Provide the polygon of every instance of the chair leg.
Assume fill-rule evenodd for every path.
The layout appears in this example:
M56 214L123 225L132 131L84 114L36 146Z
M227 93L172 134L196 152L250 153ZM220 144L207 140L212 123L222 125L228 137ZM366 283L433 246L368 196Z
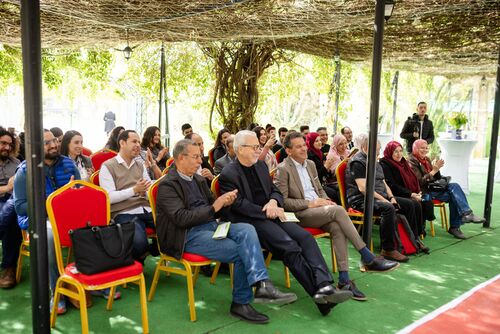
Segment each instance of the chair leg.
M443 213L443 206L440 206L440 211L441 221L441 225L444 230L445 226L445 221L446 217L445 219L446 212Z
M23 255L23 249L24 245L22 243L21 245L17 263L16 274L16 282L17 284L20 282L22 273Z
M272 253L270 252L268 252L268 254L265 260L265 264L266 268L268 268L272 259Z
M196 285L197 279L198 279L200 270L200 266L196 266L194 269L193 278L193 289Z
M233 288L234 284L234 264L232 263L230 263L229 266L230 279L230 283L231 289Z
M112 307L114 299L115 294L116 286L112 286L111 288L110 286L110 291L108 301L107 299L107 304L106 308L108 311L112 310Z
M141 273L139 283L140 295L141 315L142 321L143 333L145 334L149 333L148 315L146 297L146 289L144 275L142 274Z
M448 224L448 218L446 210L446 206L444 204L443 207L443 211L445 223L446 232L447 231L449 227Z
M156 266L155 271L152 282L150 290L148 297L148 301L151 301L153 298L159 279L160 273L160 268L164 260L163 257L162 259L161 257Z
M184 264L186 271L187 288L188 292L188 301L190 313L190 320L195 323L196 319L195 303L194 296L194 290L193 275L191 267L189 264Z
M210 281L211 284L215 284L215 281L217 277L221 264L221 262L217 261L212 274Z
M62 280L57 280L53 298L53 304L50 317L50 326L51 328L55 327L57 314L57 309L60 298L60 294L59 290L62 284Z
M88 325L88 315L86 303L85 298L85 292L83 292L83 299L80 299L80 312L81 320L82 334L88 334L89 330Z
M289 271L288 266L287 268L284 264L284 269L285 283L285 287L290 289L291 288L290 277Z
M434 222L432 221L430 221L430 228L431 236L434 237L435 237L435 233Z

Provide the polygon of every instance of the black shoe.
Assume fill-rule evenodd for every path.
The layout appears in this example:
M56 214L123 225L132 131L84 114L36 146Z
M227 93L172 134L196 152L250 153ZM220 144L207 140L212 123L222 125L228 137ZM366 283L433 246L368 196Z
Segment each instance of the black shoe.
M363 272L385 272L390 271L396 269L400 265L398 262L394 261L388 260L382 257L375 257L373 261L367 264L363 263L361 263L360 270Z
M279 290L275 287L273 285L271 281L265 280L267 281L262 281L258 282L258 285L255 292L254 303L265 303L286 304L291 303L297 300L297 296L293 293L284 293Z
M328 303L326 304L316 303L316 305L318 308L321 314L324 316L328 315L331 311L337 304L335 303Z
M450 227L448 231L448 233L452 234L455 238L465 240L466 238L462 231L461 232L460 228L454 228Z
M422 241L418 240L416 241L417 247L419 252L422 252L426 254L430 254L430 248L424 245Z
M356 286L353 281L349 280L347 284L343 284L339 283L338 286L339 290L349 291L353 294L352 299L359 301L366 301L367 299L366 295L359 290Z
M485 218L477 216L471 212L468 214L463 216L462 218L462 222L465 223L483 224L486 220Z
M333 303L338 304L343 302L352 298L353 295L352 292L344 290L336 290L332 285L328 285L324 287L319 289L318 289L316 293L314 294L313 298L316 303L322 304Z
M157 241L156 242L156 237L149 246L149 254L150 252L151 256L156 257L160 255L160 254Z
M232 302L230 309L230 314L240 319L251 323L262 324L268 323L269 319L266 315L261 313L256 310L249 304L240 304Z

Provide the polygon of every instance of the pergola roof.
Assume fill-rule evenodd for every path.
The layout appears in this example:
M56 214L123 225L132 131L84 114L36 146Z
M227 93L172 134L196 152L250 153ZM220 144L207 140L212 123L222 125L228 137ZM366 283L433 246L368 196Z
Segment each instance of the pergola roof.
M342 60L371 62L375 0L144 0L41 0L42 43L44 47L71 48L103 46L107 47L123 45L128 34L131 44L152 41L196 41L202 43L214 41L273 41L279 47L331 58L338 49ZM384 66L443 75L464 74L495 74L500 42L500 0L407 0L397 2L392 16L385 28L384 51ZM20 45L20 9L18 0L0 0L0 42L12 45Z

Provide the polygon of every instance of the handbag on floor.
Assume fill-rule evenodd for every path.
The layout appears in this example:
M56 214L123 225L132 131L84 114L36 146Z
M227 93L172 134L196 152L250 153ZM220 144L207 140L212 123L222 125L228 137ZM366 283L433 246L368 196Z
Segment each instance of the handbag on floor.
M405 216L401 214L396 214L395 221L396 226L395 231L395 239L396 249L401 253L405 255L409 255L416 254L418 249L415 237Z
M89 222L87 227L68 231L72 240L75 265L78 271L84 274L90 275L134 264L132 253L135 226L133 222L121 224L113 224L102 226L91 226Z

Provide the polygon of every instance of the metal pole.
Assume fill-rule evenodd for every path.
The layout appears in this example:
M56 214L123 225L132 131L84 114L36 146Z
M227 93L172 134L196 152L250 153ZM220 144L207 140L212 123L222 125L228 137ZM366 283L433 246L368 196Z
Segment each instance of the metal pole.
M162 43L163 68L163 80L164 98L165 118L165 132L166 136L165 141L165 146L168 147L170 146L169 125L168 104L167 84L166 77L166 72L165 55L165 51Z
M374 197L375 181L376 154L379 108L381 72L382 61L384 20L384 14L385 0L377 0L376 5L373 52L372 71L371 96L370 115L370 122L368 154L366 173L366 189L364 207L363 239L367 245L370 245L372 236L372 224Z
M490 150L487 183L486 195L485 199L484 216L486 220L482 227L490 227L491 215L492 202L493 196L494 182L495 166L497 151L500 117L500 48L499 51L499 57L498 61L496 82L495 89L495 97L493 119L492 129Z
M25 117L27 178L28 206L28 215L30 219L29 233L30 237L30 272L32 307L32 333L50 333L50 322L49 297L47 232L45 206L45 182L43 166L44 151L43 138L42 87L41 62L40 11L40 0L21 0L21 28Z
M397 103L398 85L399 71L396 71L392 84L393 96L393 105L392 124L391 130L392 136L392 140L395 140L395 135L396 115Z
M335 64L336 62L335 83L336 87L335 104L334 128L334 134L338 133L337 132L338 125L339 111L339 105L340 85L340 79L341 71L340 73L341 66L340 57L337 51L336 59Z
M160 74L160 78L159 99L159 115L158 126L161 131L162 118L162 114L163 94L163 89L165 73L164 47L162 41L161 52L161 57Z

